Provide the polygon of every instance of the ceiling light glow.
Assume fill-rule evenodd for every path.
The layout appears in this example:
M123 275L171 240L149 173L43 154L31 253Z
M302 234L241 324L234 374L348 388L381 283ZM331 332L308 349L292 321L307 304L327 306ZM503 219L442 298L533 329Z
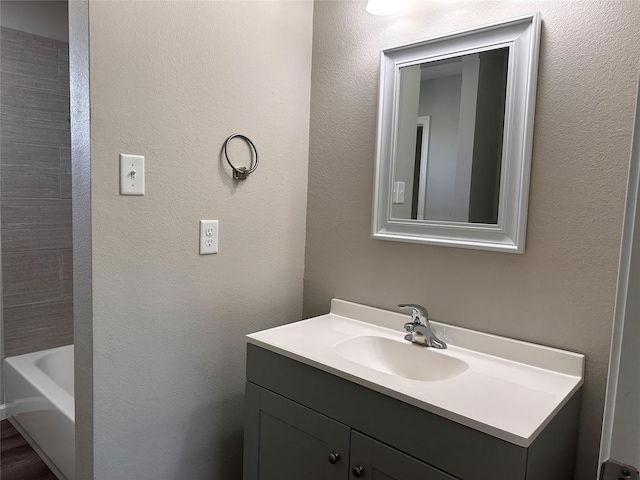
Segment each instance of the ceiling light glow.
M404 7L405 2L400 0L368 0L366 7L366 11L371 14L380 16L385 15L389 15L397 13Z

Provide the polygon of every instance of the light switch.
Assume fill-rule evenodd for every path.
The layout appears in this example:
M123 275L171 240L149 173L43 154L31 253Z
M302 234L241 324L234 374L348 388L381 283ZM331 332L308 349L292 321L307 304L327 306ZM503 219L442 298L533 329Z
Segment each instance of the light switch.
M404 204L405 188L405 182L398 182L393 182L393 191L392 202L395 204Z
M144 156L125 154L120 154L120 195L136 195L140 196L145 194L144 167Z

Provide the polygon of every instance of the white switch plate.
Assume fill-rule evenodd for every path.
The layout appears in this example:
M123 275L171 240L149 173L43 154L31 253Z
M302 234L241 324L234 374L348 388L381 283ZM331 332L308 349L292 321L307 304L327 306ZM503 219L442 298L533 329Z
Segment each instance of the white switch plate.
M404 204L405 188L405 182L398 181L393 183L393 196L392 200L394 204Z
M144 156L125 154L120 154L120 195L145 195L144 167Z
M210 254L214 254L218 253L218 220L200 220L200 247L199 251L200 255Z

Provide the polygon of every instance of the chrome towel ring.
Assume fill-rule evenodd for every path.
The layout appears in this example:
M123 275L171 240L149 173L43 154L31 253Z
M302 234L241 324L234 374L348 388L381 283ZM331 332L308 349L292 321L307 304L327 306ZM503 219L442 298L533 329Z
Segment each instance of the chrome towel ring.
M224 155L233 172L233 176L234 180L244 180L258 168L258 152L253 142L249 138L244 135L238 134L233 134L227 138L224 144ZM253 152L252 159L249 168L235 166L230 160L227 151L227 147L231 140L237 137L244 140L251 148Z

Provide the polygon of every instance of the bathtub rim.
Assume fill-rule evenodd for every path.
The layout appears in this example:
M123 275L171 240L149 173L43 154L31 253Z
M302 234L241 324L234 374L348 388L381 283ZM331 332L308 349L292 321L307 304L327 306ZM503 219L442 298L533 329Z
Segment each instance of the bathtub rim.
M5 366L5 383L6 381L6 369L11 368L17 373L35 389L42 393L59 411L75 424L75 401L74 396L69 394L66 390L35 365L39 359L65 349L74 348L72 344L44 350L5 358L4 362ZM12 411L12 406L8 401L6 406L9 416L13 416ZM5 384L5 401L11 396L7 389Z

